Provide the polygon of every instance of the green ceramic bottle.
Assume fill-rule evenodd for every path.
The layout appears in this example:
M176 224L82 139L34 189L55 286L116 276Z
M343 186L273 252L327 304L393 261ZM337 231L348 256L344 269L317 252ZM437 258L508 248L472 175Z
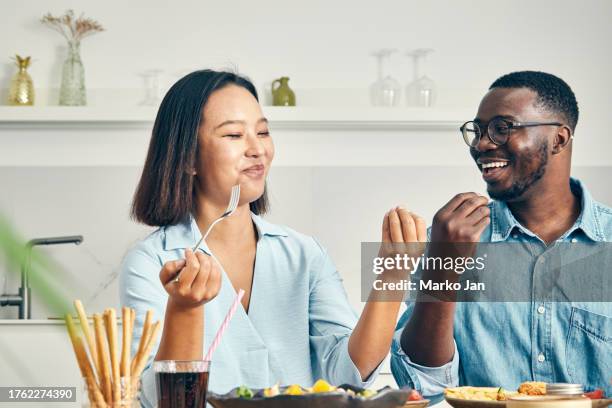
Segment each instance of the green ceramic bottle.
M296 106L295 92L288 86L289 77L282 77L277 79L272 82L272 86L273 106Z

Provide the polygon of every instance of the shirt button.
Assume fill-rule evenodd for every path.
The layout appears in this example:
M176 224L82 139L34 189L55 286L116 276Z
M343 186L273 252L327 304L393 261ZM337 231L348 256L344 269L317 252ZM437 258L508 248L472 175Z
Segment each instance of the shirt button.
M572 238L571 241L571 243L577 243L578 242L577 238Z
M543 362L545 361L545 356L541 353L540 353L537 358L538 362L542 363Z
M518 239L518 234L514 233L513 235L512 233L512 238L514 239Z
M537 312L540 314L544 314L545 312L545 307L541 305L541 307L540 305L537 309Z

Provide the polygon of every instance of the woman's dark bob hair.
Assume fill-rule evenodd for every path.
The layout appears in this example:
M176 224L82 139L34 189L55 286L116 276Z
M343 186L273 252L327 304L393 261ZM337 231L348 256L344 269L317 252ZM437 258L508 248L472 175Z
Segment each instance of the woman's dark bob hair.
M139 222L152 226L162 226L173 225L188 220L191 214L197 214L197 202L195 194L195 179L191 170L196 167L196 159L198 155L198 133L205 105L212 93L228 85L236 85L245 88L258 100L256 88L250 80L235 73L209 70L200 70L188 74L173 85L163 99L156 117L148 151L142 174L135 193L131 211L132 218ZM264 214L268 208L267 193L265 189L263 195L249 205L254 214Z

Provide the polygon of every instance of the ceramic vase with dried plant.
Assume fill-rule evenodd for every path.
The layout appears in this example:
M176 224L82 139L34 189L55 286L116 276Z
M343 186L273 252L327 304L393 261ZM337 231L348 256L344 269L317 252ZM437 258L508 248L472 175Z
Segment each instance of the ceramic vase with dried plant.
M86 105L86 98L85 75L84 68L80 54L80 43L82 39L88 36L104 30L102 26L95 20L81 16L76 19L73 10L68 10L63 16L55 17L48 13L41 18L42 23L59 32L67 40L68 46L68 52L67 57L63 65L59 101L59 105L73 106Z

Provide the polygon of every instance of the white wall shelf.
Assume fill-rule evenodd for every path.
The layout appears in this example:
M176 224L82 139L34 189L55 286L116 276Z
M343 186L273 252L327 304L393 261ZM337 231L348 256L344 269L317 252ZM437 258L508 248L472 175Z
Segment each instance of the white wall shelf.
M277 129L310 130L326 129L331 130L378 130L409 129L448 130L457 128L463 122L470 119L474 113L468 110L445 108L413 108L399 107L395 108L349 107L278 107L264 106L264 111L272 126ZM151 127L158 108L141 106L133 107L116 106L110 107L91 106L81 107L40 106L30 107L20 107L0 106L0 128L8 129L51 127L61 128L70 127L136 127Z
M475 113L456 109L434 108L313 107L309 106L289 107L263 106L263 112L270 121L276 149L275 164L282 166L348 166L409 164L414 165L452 164L465 156L465 149L458 130L460 124L472 117ZM84 107L37 106L31 107L18 107L0 106L0 166L140 166L144 161L157 108L137 106L129 107L124 101L122 106L105 107L95 105ZM432 156L431 152L442 145L447 146Z

